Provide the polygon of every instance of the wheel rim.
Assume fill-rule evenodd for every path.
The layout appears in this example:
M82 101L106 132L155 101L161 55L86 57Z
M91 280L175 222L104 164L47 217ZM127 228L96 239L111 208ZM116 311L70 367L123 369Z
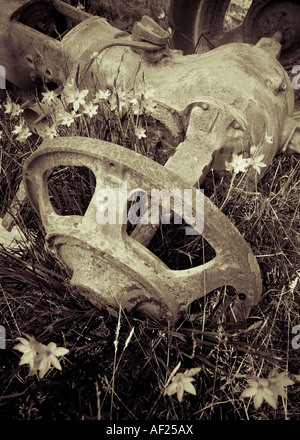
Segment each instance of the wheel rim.
M283 65L287 65L295 62L300 55L300 29L299 25L300 5L299 1L274 1L260 2L250 8L243 24L243 31L244 41L248 43L255 44L263 37L270 37L278 31L282 32L282 41L281 39L282 50L280 60Z
M225 30L223 27L224 20L230 0L221 1L219 0L199 0L198 5L183 16L184 25L178 18L175 24L175 32L183 35L183 40L175 39L175 48L183 50L186 54L191 53L202 53L224 44L232 42L243 42L252 44L256 44L262 37L272 37L278 30L283 34L282 44L282 52L280 58L281 64L286 65L295 63L300 58L300 28L298 24L300 13L300 4L299 0L290 1L270 0L254 0L251 5L243 21L240 25L231 30ZM180 5L180 6L184 12L184 5ZM176 47L176 41L179 46L183 47Z
M125 233L124 225L97 224L94 218L97 206L95 193L84 216L75 216L61 217L55 213L51 204L46 179L49 170L57 166L77 165L89 167L102 184L104 173L105 181L109 181L112 187L117 187L117 173L129 182L128 187L141 187L147 192L152 188L163 188L171 191L175 188L188 188L185 181L169 170L147 158L117 145L93 139L72 137L56 139L47 142L28 159L24 167L24 184L31 202L40 216L46 231L48 244L55 254L71 269L77 268L74 284L80 283L84 290L89 291L92 301L98 294L98 306L102 299L104 304L114 308L119 304L128 310L141 303L146 304L146 309L173 320L178 318L180 312L186 311L189 304L221 286L228 285L235 287L238 294L245 293L243 300L237 295L235 311L239 320L245 319L248 315L251 307L259 302L261 291L261 280L259 268L249 246L226 216L207 198L203 195L206 218L204 230L199 232L212 246L216 253L216 257L200 266L191 269L175 271L170 269L150 251ZM117 281L104 295L101 280L97 279L93 288L89 288L102 265L109 271L108 282L116 277ZM192 208L195 216L195 194L197 190L193 187ZM75 249L72 259L69 252ZM89 274L83 267L90 268ZM115 293L113 302L111 292ZM146 294L141 294L143 287ZM125 280L123 285L122 274ZM98 239L93 240L92 235Z

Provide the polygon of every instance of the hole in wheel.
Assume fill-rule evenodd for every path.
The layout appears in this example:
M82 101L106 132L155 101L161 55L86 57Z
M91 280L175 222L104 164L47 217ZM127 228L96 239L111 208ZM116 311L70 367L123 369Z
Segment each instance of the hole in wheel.
M186 235L186 229L192 227L182 220L182 225L174 224L162 224L147 248L159 258L172 270L184 270L200 266L212 260L216 255L214 248L206 241L202 235Z
M95 190L96 177L92 171L87 167L71 166L59 167L53 168L48 178L48 189L51 203L56 213L61 216L76 215L84 215L88 207Z

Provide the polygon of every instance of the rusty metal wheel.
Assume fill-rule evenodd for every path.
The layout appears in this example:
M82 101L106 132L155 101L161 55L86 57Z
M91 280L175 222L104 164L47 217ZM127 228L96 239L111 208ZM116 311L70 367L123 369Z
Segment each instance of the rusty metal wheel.
M199 266L184 270L172 270L147 248L126 232L126 225L123 221L127 208L128 199L122 188L125 183L129 194L136 192L136 188L143 189L146 195L152 193L152 188L159 188L171 192L176 189L184 192L189 187L186 181L157 163L128 149L106 142L88 138L72 137L64 137L46 141L36 152L31 155L24 166L23 182L31 203L40 216L47 234L46 239L49 250L73 273L71 281L92 303L117 311L120 305L125 309L141 308L144 312L160 318L177 319L181 312L187 311L189 304L221 286L233 286L237 293L233 309L234 316L239 320L247 318L251 307L258 303L262 290L260 270L248 244L229 220L206 196L202 195L205 224L192 226L215 249L215 257ZM92 172L96 179L95 192L84 215L61 215L56 213L51 201L48 186L48 179L50 171L59 166L84 166ZM99 215L107 209L107 193L112 196L121 215L118 221L101 222ZM187 202L182 218L187 221L189 211L195 217L200 192L193 187L191 200Z
M230 42L244 42L252 44L256 44L261 37L270 37L277 31L281 31L283 35L282 42L282 52L280 60L284 66L295 62L300 57L300 28L298 24L300 13L300 0L289 1L271 0L254 0L248 10L245 5L240 15L242 21L230 29L226 28L224 20L228 8L232 2L228 0L172 0L169 13L169 24L173 28L172 47L183 51L185 54L200 53Z
M299 24L300 12L300 0L289 1L271 0L269 1L262 1L254 2L245 19L243 26L243 37L244 41L254 44L261 38L273 35L276 31L280 31L283 36L281 41L282 47L282 51L280 59L281 63L285 66L295 63L300 56L300 28Z

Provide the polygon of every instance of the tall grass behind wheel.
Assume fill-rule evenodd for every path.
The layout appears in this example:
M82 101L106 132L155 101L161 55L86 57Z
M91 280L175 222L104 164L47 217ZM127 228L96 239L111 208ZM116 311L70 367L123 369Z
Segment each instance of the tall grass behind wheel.
M256 44L263 37L271 37L277 31L282 31L282 50L280 61L284 66L295 63L300 58L300 28L299 24L300 10L300 0L287 1L273 0L253 0L252 3L245 0L236 1L224 0L172 0L169 13L169 24L173 30L172 43L172 48L181 50L186 54L205 52L221 45L232 42L242 42ZM236 21L235 26L227 28L225 24L227 9L229 14L235 14L241 22Z

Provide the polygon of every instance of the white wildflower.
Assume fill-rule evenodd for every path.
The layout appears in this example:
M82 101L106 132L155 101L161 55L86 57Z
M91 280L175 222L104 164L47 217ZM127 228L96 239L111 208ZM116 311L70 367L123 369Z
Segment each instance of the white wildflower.
M23 354L20 360L19 365L22 365L27 364L32 368L33 368L36 355L36 350L39 343L38 343L34 337L29 335L25 335L28 339L21 337L17 337L17 338L20 342L21 343L13 347L15 349L23 353Z
M61 366L59 360L56 358L59 356L63 356L69 352L69 350L63 347L57 347L56 343L50 342L47 346L37 341L34 337L28 335L24 335L28 338L19 337L17 338L21 343L13 347L15 349L22 352L23 354L20 360L19 365L29 364L30 369L29 374L30 376L37 373L39 370L39 377L42 379L51 367L51 365L60 370L61 370Z
M277 369L270 372L268 379L261 378L257 377L253 377L247 380L249 387L244 390L241 394L241 398L249 397L253 397L253 400L255 409L259 409L262 404L264 400L274 409L277 410L277 405L278 395L286 398L286 391L284 387L295 384L293 383L295 382L288 378L285 372L278 374Z
M15 103L9 98L5 104L4 105L5 110L3 111L7 114L11 114L11 116L15 117L20 115L23 111L23 110L19 104Z
M65 98L66 103L68 104L72 104L73 108L77 113L78 110L80 105L84 105L86 102L84 98L86 97L89 92L89 90L85 89L80 91L74 83L74 80L70 81L72 82L67 83L65 87L64 86L63 94Z
M23 142L27 140L27 138L31 136L33 134L30 131L28 127L23 127L23 129L18 135L16 139L20 142Z
M92 118L93 116L97 115L98 105L94 105L91 101L90 103L86 104L83 105L83 108L82 113L86 114L90 117Z
M23 131L24 127L24 126L21 122L21 124L15 126L14 130L12 130L12 134L18 135Z
M264 155L263 154L259 154L260 149L256 146L252 146L250 149L250 158L247 159L248 164L254 168L256 170L259 175L261 171L261 168L263 168L267 166L266 164L262 162L262 160L264 157Z
M42 379L53 364L56 369L60 370L62 369L59 360L56 358L59 356L63 356L69 352L69 350L65 348L61 347L57 347L56 343L51 342L46 346L40 343L37 348L37 355L35 359L35 363L32 369L31 374L36 373L39 369L39 377Z
M59 136L56 130L56 128L55 126L51 126L51 127L46 126L44 129L44 135L46 138L53 139L55 137Z
M98 103L103 100L107 101L111 95L111 92L108 88L106 91L102 91L101 88L96 94L94 99L93 100L94 103Z
M42 101L43 102L49 106L51 106L55 101L57 97L56 93L52 90L52 91L47 90L49 91L42 93L43 96Z
M144 128L140 127L136 127L135 130L135 136L139 139L145 138L147 137L146 134L146 130Z
M59 113L57 117L59 125L65 125L68 127L72 126L71 125L75 120L75 118L80 116L80 114L78 114L74 111L70 112L72 113L67 112L61 113Z
M191 394L196 395L196 390L194 386L191 382L195 380L192 376L199 373L202 369L198 367L186 370L184 373L177 373L178 369L180 368L181 362L179 362L172 372L165 386L165 394L170 396L177 393L177 398L180 403L182 400L184 391L185 391Z
M235 153L233 153L232 157L232 161L230 162L225 161L225 165L226 169L227 170L234 173L234 174L238 174L240 172L245 172L249 165L248 161L241 155L239 155Z
M241 398L249 397L253 397L254 405L255 409L258 409L262 404L264 400L271 406L275 409L277 408L277 401L272 390L269 388L270 382L266 379L256 377L252 379L247 380L249 387L244 390L241 394Z
M170 396L174 394L175 393L177 393L177 398L180 403L182 400L184 391L185 391L191 394L196 395L196 390L194 386L191 382L195 380L193 377L190 377L186 376L182 373L177 373L171 380L171 384L169 384L164 393Z

